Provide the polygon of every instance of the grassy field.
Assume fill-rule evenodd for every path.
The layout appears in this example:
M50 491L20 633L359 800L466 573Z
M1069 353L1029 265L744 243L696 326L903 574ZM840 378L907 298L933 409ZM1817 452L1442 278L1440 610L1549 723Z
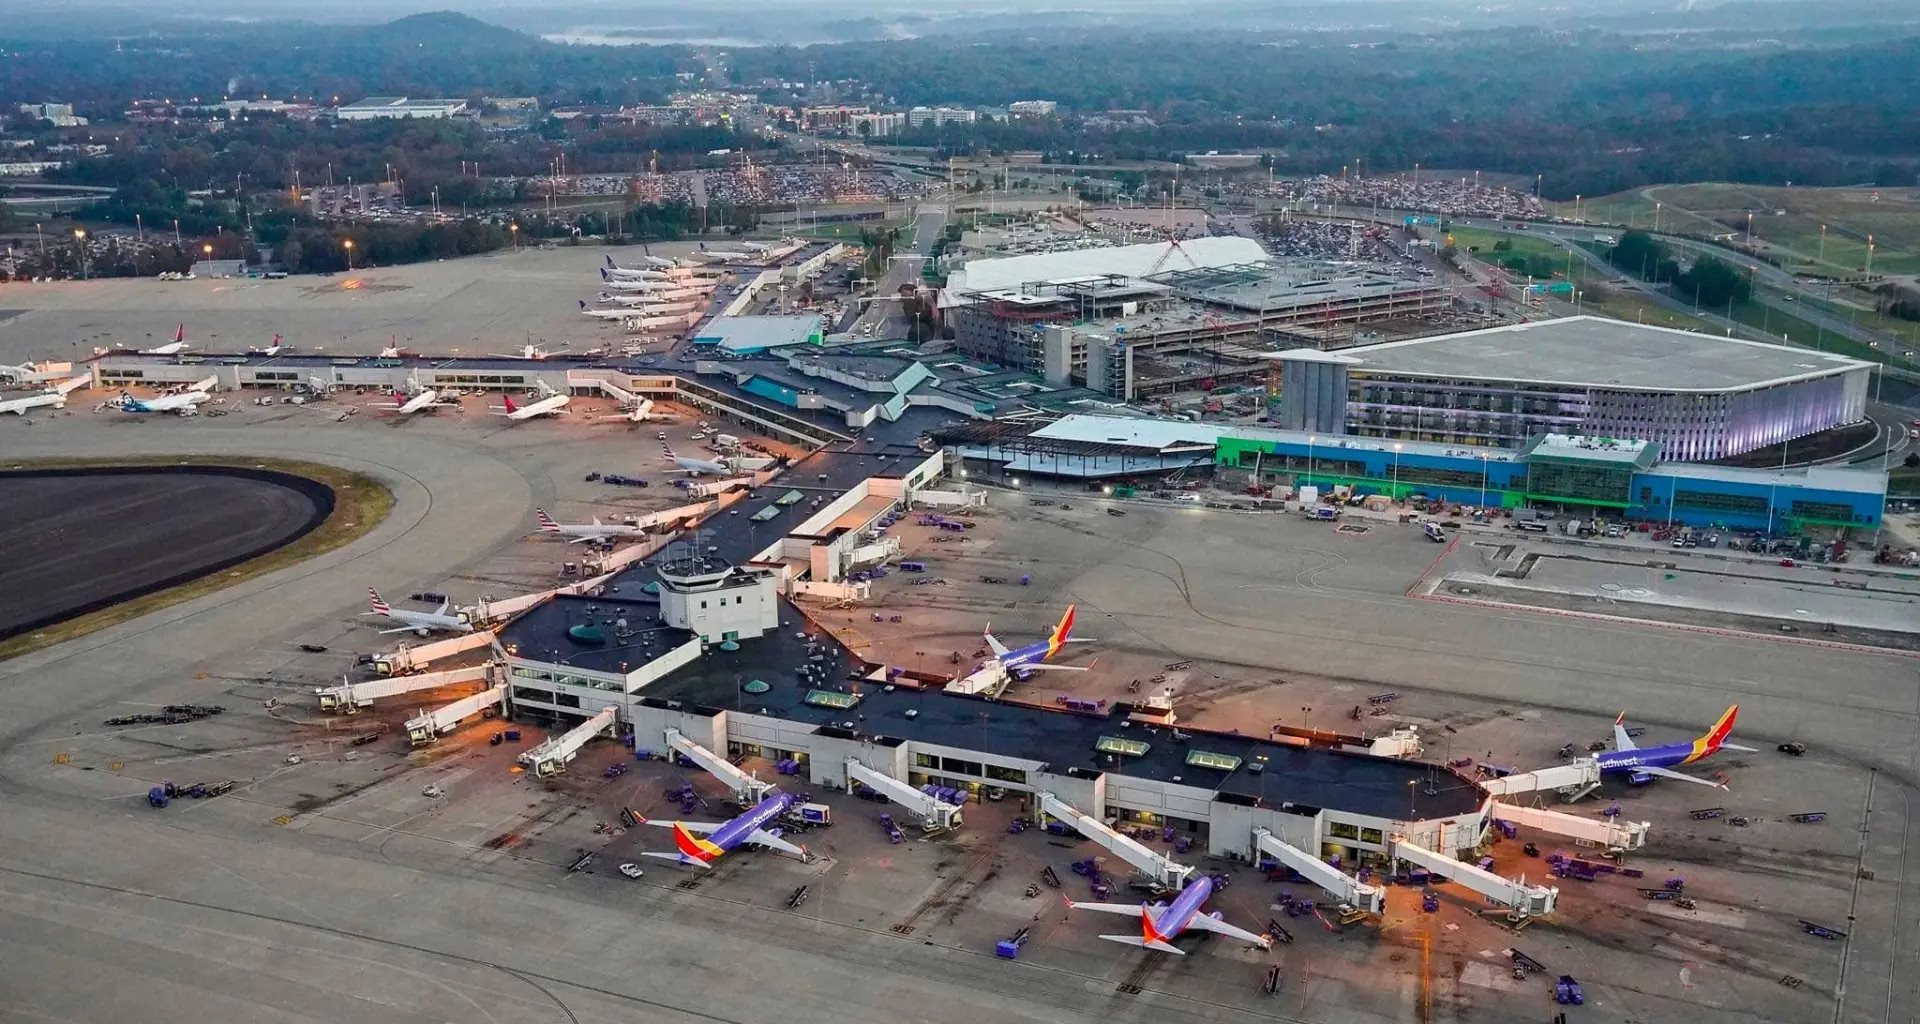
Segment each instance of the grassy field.
M1653 228L1657 204L1660 230L1703 235L1731 235L1744 242L1752 212L1751 232L1757 243L1784 249L1782 262L1791 270L1827 274L1859 273L1865 270L1868 237L1874 240L1873 272L1887 274L1920 274L1920 188L1789 188L1708 183L1687 185L1658 185L1578 202L1555 204L1554 213L1590 222Z
M1489 265L1499 266L1501 260L1513 256L1548 261L1555 269L1555 275L1563 280L1567 277L1569 262L1568 251L1547 241L1529 236L1466 228L1454 228L1445 234L1456 248ZM1570 262L1574 278L1578 280L1581 274L1581 261L1575 259ZM1509 243L1511 247L1503 251L1496 251L1494 245L1503 241Z
M796 227L793 233L796 237L824 240L858 242L863 230L879 233L892 229L904 227L906 222L895 220L882 222L874 221L868 222L823 224L818 226Z
M321 525L294 542L228 569L0 643L0 662L39 648L67 641L310 559L355 541L378 525L392 510L394 498L385 486L367 477L332 466L302 461L245 457L167 456L102 460L76 458L11 461L8 468L66 468L96 466L185 465L233 466L277 471L314 480L334 490L335 509Z

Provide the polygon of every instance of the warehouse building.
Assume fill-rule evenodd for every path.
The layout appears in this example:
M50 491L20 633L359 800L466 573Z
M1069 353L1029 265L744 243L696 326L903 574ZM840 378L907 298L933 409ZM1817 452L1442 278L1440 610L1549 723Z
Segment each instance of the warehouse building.
M447 118L466 112L468 105L465 99L418 99L388 96L370 96L356 102L339 106L334 113L340 120L363 120L405 118Z
M1703 461L1729 457L1863 421L1872 363L1837 355L1582 315L1347 349L1336 355L1292 350L1281 354L1282 426L1313 432L1518 448L1540 433L1642 438L1656 443L1671 461Z

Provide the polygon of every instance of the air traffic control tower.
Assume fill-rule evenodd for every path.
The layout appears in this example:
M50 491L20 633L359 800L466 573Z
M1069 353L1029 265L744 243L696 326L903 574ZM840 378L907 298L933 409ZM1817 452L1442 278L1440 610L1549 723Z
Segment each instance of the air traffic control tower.
M779 627L778 583L772 571L737 566L716 554L692 551L685 557L658 565L661 615L664 624L696 634L704 644L716 644L758 637Z

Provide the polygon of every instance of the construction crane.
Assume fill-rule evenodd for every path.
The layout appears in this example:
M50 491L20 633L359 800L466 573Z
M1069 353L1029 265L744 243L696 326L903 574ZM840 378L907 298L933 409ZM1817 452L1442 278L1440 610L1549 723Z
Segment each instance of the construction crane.
M1151 277L1155 274L1159 273L1172 254L1177 251L1187 258L1189 263L1197 265L1196 261L1185 251L1178 239L1169 241L1168 247L1155 261L1143 277Z

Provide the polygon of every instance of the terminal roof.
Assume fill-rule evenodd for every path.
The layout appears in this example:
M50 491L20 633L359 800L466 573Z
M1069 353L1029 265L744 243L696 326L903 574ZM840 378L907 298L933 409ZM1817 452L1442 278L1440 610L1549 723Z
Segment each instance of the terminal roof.
M1342 353L1361 362L1356 372L1496 381L1532 382L1652 391L1732 391L1870 367L1871 363L1826 353L1589 316L1578 316L1351 348Z

